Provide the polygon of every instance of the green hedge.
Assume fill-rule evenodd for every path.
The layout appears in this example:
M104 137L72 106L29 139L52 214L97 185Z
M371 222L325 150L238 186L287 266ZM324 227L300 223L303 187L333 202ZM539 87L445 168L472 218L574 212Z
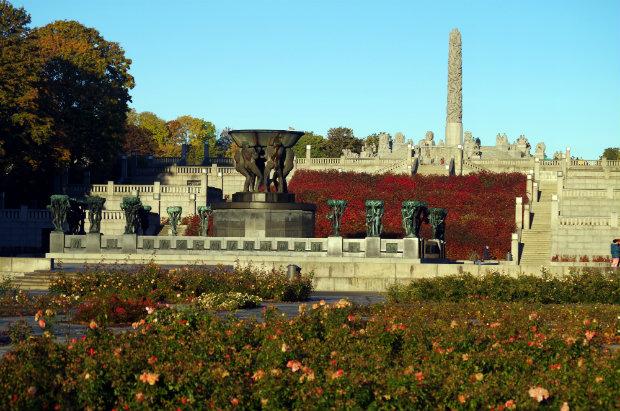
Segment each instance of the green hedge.
M398 284L389 287L387 294L389 302L406 303L414 301L461 301L473 299L490 299L500 301L516 301L559 304L566 303L593 303L620 304L620 271L611 269L589 268L584 268L582 272L575 272L563 277L523 275L514 277L498 273L491 273L479 276L468 274L417 279L406 285Z

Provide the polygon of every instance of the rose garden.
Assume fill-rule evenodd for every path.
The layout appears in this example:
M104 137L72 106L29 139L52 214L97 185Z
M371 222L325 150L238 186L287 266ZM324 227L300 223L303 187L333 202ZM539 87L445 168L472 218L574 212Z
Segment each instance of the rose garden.
M152 112L129 108L135 83L124 49L78 21L61 20L33 28L28 11L0 0L0 410L192 410L196 409L511 410L515 409L620 410L620 231L620 148L607 148L597 160L572 157L570 147L547 157L545 142L532 145L523 133L512 144L502 131L489 146L463 128L462 34L457 28L449 32L445 134L440 142L430 129L418 141L401 133L375 132L359 139L349 127L332 127L323 135L294 129L233 129L185 114L167 122ZM266 73L279 64L297 75L297 58L262 61L260 46L257 61L240 65L225 57L220 75L205 74L202 80L236 85L251 73L266 91L206 93L200 97L213 113L221 106L241 122L255 118L280 124L299 97L288 90L284 104L270 102L269 96L286 83L268 84ZM215 6L209 22L227 21L226 36L249 29L241 22L229 30L241 11L219 19ZM184 80L167 78L155 89L176 111L179 104L163 88ZM314 114L301 109L291 121L308 121ZM207 73L219 64L192 64ZM283 31L288 19L272 25ZM305 84L315 74L299 74ZM252 115L240 109L250 101ZM148 69L156 74L162 59Z

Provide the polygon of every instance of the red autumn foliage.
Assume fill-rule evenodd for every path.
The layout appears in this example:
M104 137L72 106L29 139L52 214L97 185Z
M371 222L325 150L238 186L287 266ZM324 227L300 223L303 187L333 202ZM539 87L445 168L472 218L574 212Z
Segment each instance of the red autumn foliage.
M329 211L326 201L331 198L347 200L348 204L343 216L341 230L345 237L364 237L366 232L365 223L365 199L379 199L385 201L384 228L382 238L400 238L404 235L401 223L401 203L407 200L419 200L427 202L429 207L439 207L448 209L446 221L446 237L448 257L455 259L467 259L474 254L481 255L484 246L489 245L493 256L503 259L510 248L511 235L515 230L515 197L526 197L526 177L519 173L482 173L463 176L413 176L386 174L382 175L332 171L324 172L300 170L295 173L289 184L289 191L296 193L296 201L317 204L315 236L326 237L331 233L330 223L326 217ZM424 224L421 236L430 239L431 232L429 224Z

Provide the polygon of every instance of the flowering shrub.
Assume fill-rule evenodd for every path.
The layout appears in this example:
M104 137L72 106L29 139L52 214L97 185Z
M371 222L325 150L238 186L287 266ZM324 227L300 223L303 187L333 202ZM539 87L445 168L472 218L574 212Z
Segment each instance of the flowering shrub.
M449 258L466 259L472 253L481 253L485 245L489 245L492 256L504 256L510 249L511 234L515 231L515 197L521 196L526 200L526 180L524 175L517 173L482 173L463 176L410 176L386 174L382 175L333 171L325 172L299 170L295 173L289 185L289 190L296 193L297 201L312 203L317 205L315 236L324 237L330 234L330 224L326 216L329 212L326 202L329 198L346 199L348 204L342 220L341 231L345 237L365 237L365 199L379 199L385 201L384 237L402 237L401 206L404 200L423 200L431 207L447 208L446 231L447 250ZM430 238L430 227L426 224L421 232L423 237Z
M192 215L190 216L186 216L182 218L180 224L187 226L183 236L198 236L200 232L200 215Z
M133 322L145 317L147 313L147 307L153 307L155 304L148 298L121 298L115 295L110 296L96 297L90 297L86 299L78 305L73 318L74 321L83 322L95 321L102 324L120 324Z
M153 264L136 267L130 271L123 267L111 268L105 266L92 268L74 277L63 277L52 280L49 291L61 295L80 301L88 297L108 297L115 296L121 299L135 299L148 298L154 302L169 303L187 302L204 293L247 292L266 300L287 301L298 301L307 299L312 291L312 277L304 275L289 279L285 271L280 269L259 269L251 266L230 268L222 266L213 267L205 266L188 266L180 268L166 269Z
M553 277L549 275L538 276L524 275L516 277L498 273L490 273L480 276L468 274L429 278L417 279L406 285L399 284L393 285L388 289L388 300L393 302L404 303L415 301L461 301L475 299L490 299L500 301L520 301L544 303L593 303L620 304L620 272L612 269L584 268L582 272L575 272L565 277Z
M204 310L159 310L136 325L136 330L116 335L103 328L92 328L85 337L62 345L41 337L26 341L0 359L0 409L66 409L81 408L104 409L262 409L532 409L543 406L553 409L616 409L620 405L618 397L620 351L605 348L620 341L616 333L617 306L560 306L482 301L451 303L424 302L403 306L387 305L361 309L343 301L334 306L323 303L301 308L301 316L290 319L268 309L262 322L217 317Z
M588 261L597 262L611 262L611 258L608 256L595 255L591 256L583 255L579 257L579 262L590 262ZM577 256L565 255L554 255L551 259L552 262L577 262Z
M247 308L254 308L260 306L261 302L261 298L257 296L245 293L233 292L228 293L206 293L199 296L195 301L198 306L203 308L215 310L224 310L228 311Z

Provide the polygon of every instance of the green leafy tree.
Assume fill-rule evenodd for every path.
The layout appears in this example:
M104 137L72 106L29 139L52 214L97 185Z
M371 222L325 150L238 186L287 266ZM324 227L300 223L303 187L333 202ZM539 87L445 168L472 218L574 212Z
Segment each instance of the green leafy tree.
M620 160L620 148L618 147L609 147L604 150L602 157L606 158L608 160Z
M59 162L75 167L99 170L108 166L114 161L121 148L130 97L129 91L134 85L134 78L128 73L131 61L125 57L123 49L117 43L106 41L97 30L86 27L75 21L56 21L33 31L33 37L43 61L38 85L40 111L53 119L53 127L48 143Z
M151 136L154 142L155 150L152 154L164 156L178 156L180 153L180 149L172 143L170 136L170 133L165 120L162 119L152 112L141 112L139 113L132 109L128 112L127 121L128 126L133 126L137 127L147 134Z
M328 157L338 157L342 156L342 149L349 149L355 152L359 153L363 144L361 140L355 137L352 129L343 127L338 127L329 129L327 135L327 139L323 147L324 154Z
M299 140L293 149L297 157L301 158L305 158L306 152L306 145L311 145L311 157L315 158L318 157L324 157L323 145L325 144L325 140L323 136L315 134L311 131L305 133Z
M170 134L169 138L172 143L178 145L185 143L189 143L188 163L193 164L198 164L203 161L204 153L203 147L205 143L208 143L210 156L216 151L216 130L214 124L203 119L185 115L178 118L167 123L167 127Z

